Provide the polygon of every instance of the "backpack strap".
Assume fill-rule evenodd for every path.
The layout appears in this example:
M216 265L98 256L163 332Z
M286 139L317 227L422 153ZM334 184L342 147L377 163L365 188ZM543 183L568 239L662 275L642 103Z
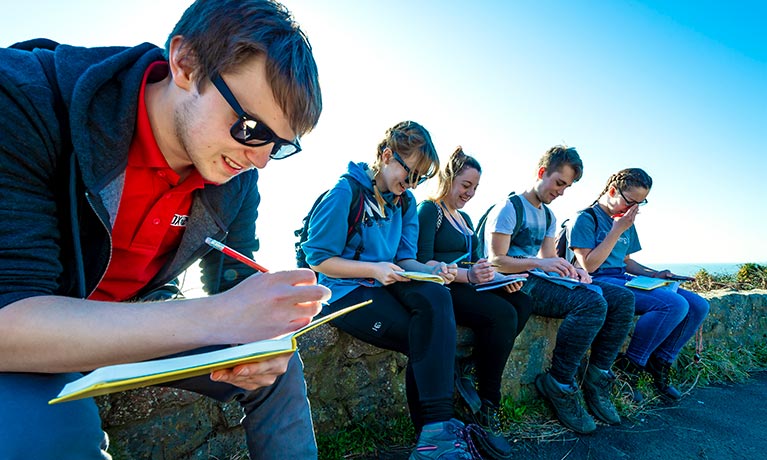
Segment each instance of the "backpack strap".
M512 205L515 211L515 225L510 238L512 242L521 230L524 222L524 207L520 197L513 192L508 195L508 199Z
M508 198L515 210L516 217L515 226L511 238L512 242L516 235L521 231L524 221L525 214L524 213L524 206L519 195L518 195L511 191ZM546 223L545 232L550 227L553 220L553 214L546 204L541 203L545 213Z
M358 232L361 236L361 226L364 220L364 202L361 184L349 174L343 174L342 176L348 183L352 192L352 198L347 219L348 228L347 233L346 244L348 244L354 234ZM354 259L358 261L364 249L364 240L360 237L360 242L355 250Z
M590 206L582 211L585 212L591 215L594 221L594 224L595 236L598 229L598 225L597 216L595 211L593 207Z

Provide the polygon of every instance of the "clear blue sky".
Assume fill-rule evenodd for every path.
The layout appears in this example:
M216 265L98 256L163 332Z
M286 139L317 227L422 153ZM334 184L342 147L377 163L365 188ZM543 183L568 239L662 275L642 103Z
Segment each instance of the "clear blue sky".
M331 186L349 161L371 161L386 128L403 119L416 120L428 128L443 159L459 144L482 163L485 170L477 197L465 208L476 221L487 206L512 190L523 190L532 183L538 157L550 146L563 142L577 148L585 163L585 177L551 206L560 219L594 201L610 174L625 167L642 167L655 179L648 206L643 208L636 224L644 247L634 258L657 268L664 263L766 262L767 246L762 239L767 223L763 177L767 168L764 137L767 132L767 7L763 2L565 1L525 1L285 0L313 44L321 78L325 109L317 129L303 139L304 153L283 162L270 162L260 181L263 198L258 229L264 248L256 258L273 269L293 266L293 233L318 193ZM87 2L35 2L34 12L19 2L5 7L0 23L3 45L39 35L78 45L131 45L146 41L161 45L189 1L169 1ZM428 184L415 192L420 199L427 195Z

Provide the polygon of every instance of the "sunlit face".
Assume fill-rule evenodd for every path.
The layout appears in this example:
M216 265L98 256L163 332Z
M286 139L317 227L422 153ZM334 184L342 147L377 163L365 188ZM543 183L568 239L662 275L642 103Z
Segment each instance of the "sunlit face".
M469 167L464 167L459 174L454 177L452 186L448 193L444 199L445 203L452 209L462 209L471 198L475 195L480 179L480 173L477 169Z
M607 199L605 204L610 214L615 215L624 213L634 206L644 203L649 193L649 189L642 187L631 187L621 190L614 186L610 186L607 194Z
M569 165L565 164L559 170L555 171L550 174L544 169L539 170L539 179L535 187L535 192L538 199L545 204L549 204L558 197L563 195L566 189L573 184L576 176L575 170Z
M394 152L389 148L385 148L381 156L382 167L380 171L380 177L377 181L377 185L381 191L390 191L396 195L400 195L408 189L415 189L418 185L417 181L413 182L409 180L418 169L421 162L422 154L414 154L407 157L400 155L399 159L395 159ZM407 170L406 166L410 170L410 174Z
M185 157L176 159L194 166L206 180L221 184L226 182L236 175L254 168L262 168L266 166L273 147L272 143L256 147L246 146L236 141L230 134L231 125L238 119L237 115L221 94L212 84L207 84L202 93L192 90L175 113L175 130L182 148L179 154ZM280 137L286 139L295 139L295 134L291 128L288 120L273 97L271 88L266 78L264 56L257 56L245 62L237 72L222 75L231 91L244 110L265 123Z

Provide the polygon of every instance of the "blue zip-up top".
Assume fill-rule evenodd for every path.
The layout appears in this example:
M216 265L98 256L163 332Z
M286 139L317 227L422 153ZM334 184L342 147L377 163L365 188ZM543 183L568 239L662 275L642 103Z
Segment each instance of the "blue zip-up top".
M414 195L407 190L401 199L408 199L410 204L404 217L395 194L391 192L381 193L386 202L384 218L379 211L377 202L373 196L373 184L368 174L369 166L365 163L357 163L349 162L347 173L361 184L361 197L364 201L364 215L359 234L353 234L347 245L348 215L352 200L352 190L347 179L340 179L316 207L310 222L307 239L302 245L308 264L315 267L333 256L352 260L362 238L364 249L359 258L360 261L375 262L396 262L403 259L416 259L418 235L418 221ZM360 285L372 287L383 286L377 280L361 278L343 279L329 277L319 273L318 282L332 290L331 303L341 298Z

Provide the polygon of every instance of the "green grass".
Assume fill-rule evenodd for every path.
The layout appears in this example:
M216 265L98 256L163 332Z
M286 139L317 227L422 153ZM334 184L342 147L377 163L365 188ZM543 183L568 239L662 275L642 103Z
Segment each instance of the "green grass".
M752 371L767 369L767 340L750 349L734 349L704 348L699 361L694 360L695 352L692 346L686 347L680 355L671 375L672 381L684 394L697 387L718 383L741 382L747 379ZM319 460L340 460L372 458L374 453L383 450L412 447L415 437L412 425L408 417L404 416L389 423L357 425L342 432L318 436ZM501 421L504 432L513 440L534 440L543 441L557 437L567 431L556 422L551 411L538 396L533 387L522 388L520 398L505 397L501 403ZM748 290L767 289L767 267L751 263L742 265L737 273L730 275L709 273L701 269L695 276L695 281L684 283L684 288L699 292L721 289ZM637 385L647 400L638 405L630 398L627 383L619 379L614 387L614 403L623 418L637 418L661 405L660 399L655 393L648 376L643 374Z
M695 280L684 283L684 287L697 292L703 292L720 289L732 289L745 291L756 289L767 289L767 266L751 263L747 263L740 266L739 270L734 274L712 274L703 269L699 271L695 274Z
M415 439L414 429L409 417L403 416L394 420L377 423L367 423L357 424L350 428L336 433L324 435L320 434L317 439L319 454L319 460L361 459L370 456L382 447L389 446L407 446L413 444Z

